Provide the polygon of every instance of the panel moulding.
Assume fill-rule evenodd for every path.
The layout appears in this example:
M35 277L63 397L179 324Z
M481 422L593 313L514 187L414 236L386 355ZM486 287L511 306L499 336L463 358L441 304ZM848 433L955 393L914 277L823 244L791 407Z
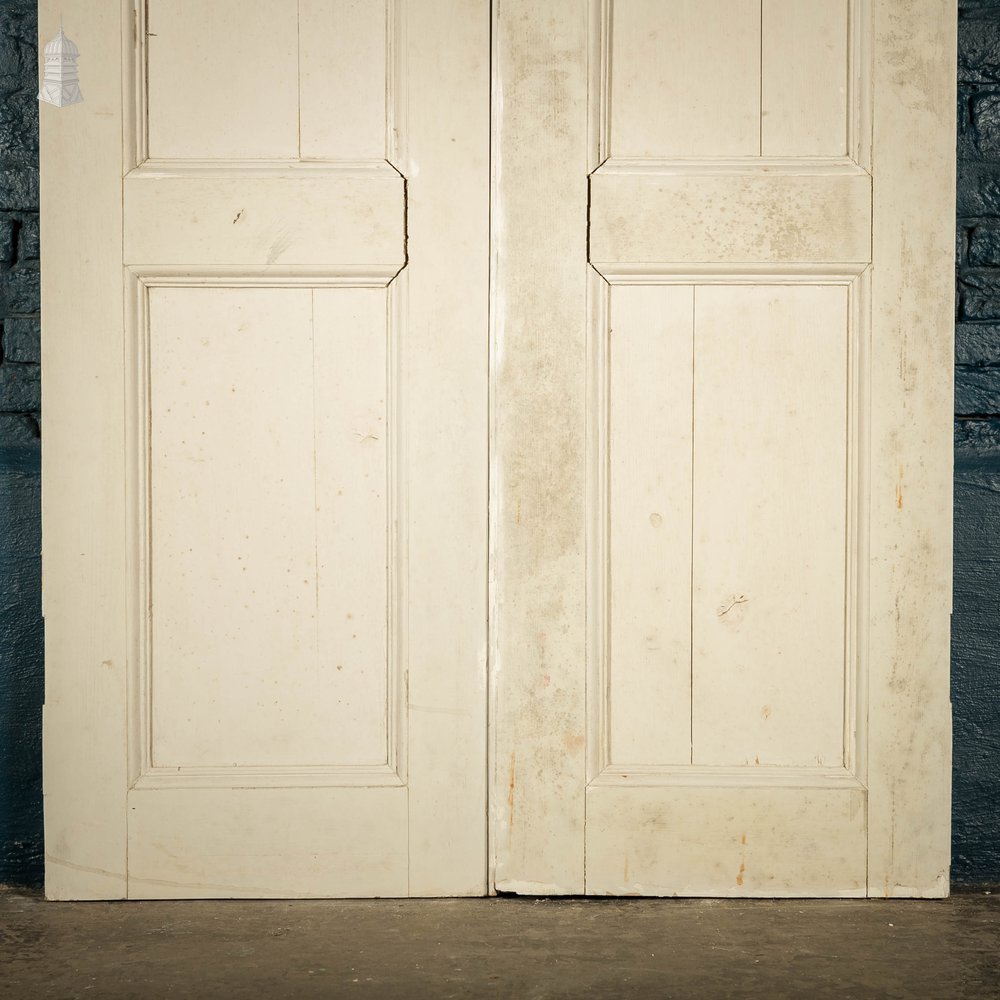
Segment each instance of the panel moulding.
M311 269L286 269L284 274L271 267L257 274L216 267L205 271L130 269L125 271L126 389L126 431L127 605L129 781L130 788L370 787L406 785L406 676L407 544L406 463L402 392L406 283L406 269L397 277L356 268L334 272ZM152 495L149 458L151 429L149 289L158 287L177 288L261 287L310 289L386 287L388 471L387 520L388 526L386 708L385 762L369 764L155 766L153 762L152 709L153 676L150 512Z
M687 159L627 159L613 157L611 97L612 76L614 71L612 53L615 0L590 0L588 23L589 37L589 170L623 168L628 170L643 169L658 172L714 172L741 173L763 171L781 172L828 173L862 171L870 174L872 138L872 0L848 0L848 32L845 101L847 108L847 157L718 157Z
M123 93L124 111L124 172L147 164L167 168L189 164L189 160L169 160L151 161L149 155L148 92L148 53L149 19L148 0L122 0ZM406 142L407 74L405 57L406 51L406 6L404 0L386 0L386 134L385 161L402 175L406 176ZM302 161L277 161L276 166L303 165L311 162L320 167L329 166L332 161ZM228 169L254 169L262 161L241 161L235 164L226 164ZM374 162L337 160L337 164L359 169Z
M869 488L868 416L871 266L862 264L848 270L837 264L824 274L811 265L782 272L773 265L699 269L695 274L687 264L682 273L658 272L650 265L603 274L592 266L588 310L587 385L587 601L588 612L587 727L588 784L599 785L659 785L696 784L815 787L866 787ZM610 298L615 285L670 285L799 284L844 286L848 291L847 400L847 470L845 571L845 641L842 768L769 766L725 767L612 761L610 722L609 623L609 359L608 355Z

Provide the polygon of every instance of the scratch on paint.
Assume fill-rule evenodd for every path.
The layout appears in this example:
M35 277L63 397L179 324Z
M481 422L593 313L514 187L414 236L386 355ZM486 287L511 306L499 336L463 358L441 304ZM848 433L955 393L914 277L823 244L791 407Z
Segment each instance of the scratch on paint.
M729 613L735 606L747 603L748 599L743 595L733 598L729 604L720 607L717 612L718 616L721 617Z
M509 810L508 815L508 832L512 831L514 819L514 804L516 784L516 753L512 753L510 763L507 801Z

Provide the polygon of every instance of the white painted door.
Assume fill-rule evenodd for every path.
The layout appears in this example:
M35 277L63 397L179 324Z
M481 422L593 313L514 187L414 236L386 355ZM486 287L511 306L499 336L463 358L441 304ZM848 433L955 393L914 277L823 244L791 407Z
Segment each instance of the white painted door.
M489 8L481 3L446 0L409 4L393 0L76 0L41 4L42 40L63 25L79 47L83 105L42 109L46 354L45 544L47 655L45 723L47 890L50 897L479 895L486 891L486 610Z
M42 38L64 26L79 47L84 104L42 111L45 348L46 884L50 897L447 895L512 892L725 895L937 895L947 890L950 351L954 13L951 0L496 0L212 0L44 0Z
M896 0L551 0L502 0L495 27L494 374L493 864L497 889L521 893L696 895L938 895L947 892L950 729L948 658L955 3Z

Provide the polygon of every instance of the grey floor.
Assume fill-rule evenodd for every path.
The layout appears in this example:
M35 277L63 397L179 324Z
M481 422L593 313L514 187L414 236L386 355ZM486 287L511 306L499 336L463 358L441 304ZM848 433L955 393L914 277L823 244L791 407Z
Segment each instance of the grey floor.
M983 893L957 895L946 901L775 901L510 899L409 901L49 903L36 895L0 890L0 997L32 998L289 997L442 998L464 997L559 998L727 998L1000 998L1000 897Z

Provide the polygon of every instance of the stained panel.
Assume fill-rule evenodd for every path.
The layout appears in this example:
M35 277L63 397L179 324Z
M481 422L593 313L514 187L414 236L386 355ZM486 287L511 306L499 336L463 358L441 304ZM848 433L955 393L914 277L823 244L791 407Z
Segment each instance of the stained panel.
M615 157L678 158L757 155L759 151L760 73L760 0L675 0L669 4L656 0L629 0L615 4L611 37L611 154Z
M694 764L839 767L844 760L848 294L845 286L718 286L697 288L695 336L692 736Z
M289 159L298 156L298 21L296 0L150 0L146 24L148 132L149 156L156 158Z
M386 293L379 289L154 288L149 291L151 643L147 652L153 766L289 766L386 763L386 448Z
M301 77L300 108L301 156L306 159L380 159L386 156L387 25L387 4L376 0L299 0Z
M607 672L611 762L621 767L636 763L679 764L690 761L690 610L692 406L692 346L694 289L688 286L616 286L612 291L608 359L608 600Z
M762 12L761 153L765 156L843 156L847 155L848 0L763 0Z
M150 0L145 19L146 36L138 57L146 61L146 107L141 111L148 119L148 154L152 159L295 160L383 160L386 154L390 54L395 52L387 12L397 5L371 0L169 0Z

